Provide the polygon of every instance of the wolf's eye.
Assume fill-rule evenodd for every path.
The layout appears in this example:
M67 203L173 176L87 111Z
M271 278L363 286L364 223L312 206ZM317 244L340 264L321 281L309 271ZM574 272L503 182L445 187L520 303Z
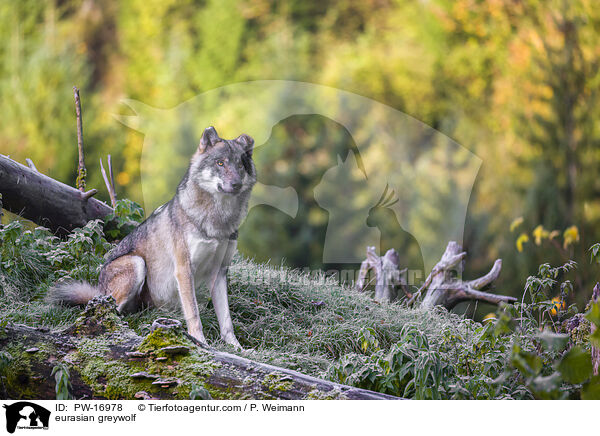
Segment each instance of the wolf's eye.
M216 162L218 166L223 166L224 164L225 163L221 160L219 160Z

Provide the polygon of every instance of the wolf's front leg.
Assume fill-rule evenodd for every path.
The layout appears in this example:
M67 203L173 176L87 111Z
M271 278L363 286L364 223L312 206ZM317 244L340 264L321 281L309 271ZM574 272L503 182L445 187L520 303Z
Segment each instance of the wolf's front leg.
M178 259L175 268L176 268L175 275L178 286L178 291L187 328L189 334L204 344L208 344L207 343L203 333L194 287L194 279L189 262L189 256L184 259Z
M229 309L227 289L227 267L221 267L218 271L211 287L211 296L214 308L219 322L221 338L226 342L237 348L242 348L235 336L231 317Z

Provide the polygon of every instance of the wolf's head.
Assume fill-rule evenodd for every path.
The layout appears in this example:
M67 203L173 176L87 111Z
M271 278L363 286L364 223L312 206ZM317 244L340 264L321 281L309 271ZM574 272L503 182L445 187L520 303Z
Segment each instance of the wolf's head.
M256 181L256 172L252 157L254 141L250 136L243 134L232 140L221 139L213 127L209 127L204 131L197 150L192 159L190 170L191 181L204 190L212 194L236 195L250 190Z

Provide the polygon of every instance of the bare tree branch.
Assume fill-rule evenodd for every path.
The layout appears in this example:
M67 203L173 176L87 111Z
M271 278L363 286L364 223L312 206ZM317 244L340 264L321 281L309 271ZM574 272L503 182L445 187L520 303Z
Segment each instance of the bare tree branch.
M84 160L83 135L82 119L80 98L79 91L77 87L73 87L76 110L77 124L77 130L78 152L79 157L78 166L78 174L76 182L76 185L79 190L85 192L87 171L86 170Z
M116 207L116 191L114 185L111 156L108 154L108 165L110 177L110 181L107 175L101 159L100 160L100 165L101 171L107 190L108 191L113 209Z

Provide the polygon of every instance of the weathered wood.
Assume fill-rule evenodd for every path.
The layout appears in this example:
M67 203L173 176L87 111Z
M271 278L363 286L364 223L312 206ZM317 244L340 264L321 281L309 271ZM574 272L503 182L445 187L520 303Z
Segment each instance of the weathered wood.
M406 269L400 270L398 253L393 249L388 250L384 256L379 257L374 246L369 246L366 251L367 255L366 260L362 262L355 288L360 292L365 291L369 285L366 281L369 271L373 271L375 286L375 294L374 299L379 302L394 302L398 297L398 290L401 289L408 294L404 277Z
M592 345L591 350L591 356L594 376L599 374L600 360L600 348ZM596 283L595 287L593 289L592 295L590 303L595 304L600 301L600 283ZM590 330L590 335L596 331L596 327L594 323L591 323Z
M103 177L111 202L112 207L115 208L116 206L116 190L115 188L112 167L111 155L108 155L108 160L107 158L108 163L109 177L107 175L102 162L102 159L100 159L100 163L101 173Z
M375 300L381 302L385 301L392 302L398 297L398 291L402 290L408 298L407 305L413 305L421 295L425 295L421 303L422 307L431 308L439 304L450 310L462 301L473 300L483 301L494 304L516 302L515 298L481 291L481 289L493 282L499 275L502 263L500 259L496 260L489 273L475 280L465 281L461 279L464 261L466 254L458 243L450 241L441 259L435 266L419 290L412 295L407 289L405 275L406 269L401 269L397 252L393 249L388 250L384 256L380 257L376 254L375 247L367 247L367 259L362 262L355 288L360 292L366 290L369 285L367 278L369 271L373 271L375 286Z
M196 346L177 321L163 319L156 323L146 337L140 337L121 320L112 297L97 297L91 301L75 324L60 331L52 331L11 324L0 328L0 349L10 355L8 365L0 365L0 396L5 399L55 399L55 380L50 375L53 367L59 362L67 363L71 376L72 394L75 398L146 399L189 399L190 390L199 388L206 398L221 399L399 399L392 396L326 381L291 370L257 362L236 355ZM34 353L26 351L34 347L40 349Z
M450 241L441 259L435 266L415 296L425 294L421 305L428 309L440 304L450 310L455 307L458 303L469 300L482 301L493 304L499 304L500 302L513 303L517 301L514 297L499 295L481 291L480 289L492 283L498 277L501 270L502 263L501 259L497 259L489 273L475 280L467 281L462 281L463 264L466 254L457 242Z
M3 198L3 208L46 227L59 234L65 234L77 227L82 227L90 220L102 218L111 213L112 209L104 203L91 197L93 190L85 193L31 169L5 156L0 155L0 192Z

